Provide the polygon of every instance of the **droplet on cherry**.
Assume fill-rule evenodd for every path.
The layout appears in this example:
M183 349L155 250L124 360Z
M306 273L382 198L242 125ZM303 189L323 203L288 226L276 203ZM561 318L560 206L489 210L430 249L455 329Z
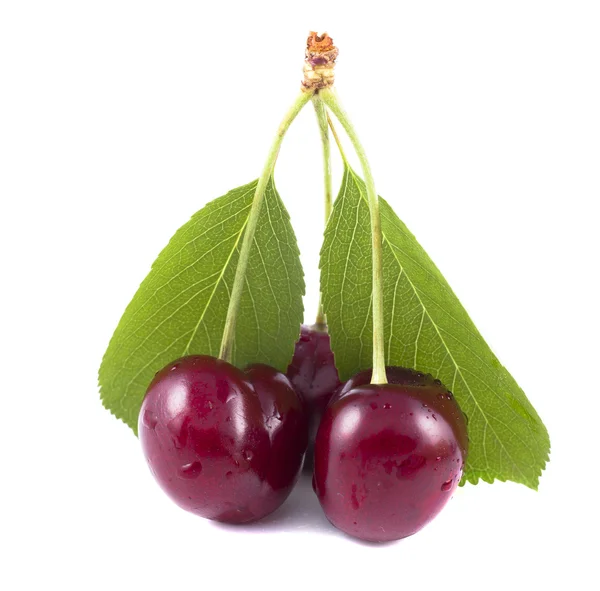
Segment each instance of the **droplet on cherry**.
M157 373L148 389L141 408L138 428L143 451L153 474L164 491L181 507L203 517L233 523L242 523L258 520L278 508L288 496L299 476L307 444L308 424L302 403L286 376L267 365L253 365L242 371L230 364L209 356L188 356L171 363Z
M368 541L379 542L400 539L416 533L437 515L451 497L460 480L468 448L468 441L465 417L454 399L443 385L428 375L401 367L387 367L387 385L370 385L371 371L362 372L344 383L332 398L323 416L316 439L314 457L314 488L324 511L331 523L349 535ZM426 420L433 412L437 420Z

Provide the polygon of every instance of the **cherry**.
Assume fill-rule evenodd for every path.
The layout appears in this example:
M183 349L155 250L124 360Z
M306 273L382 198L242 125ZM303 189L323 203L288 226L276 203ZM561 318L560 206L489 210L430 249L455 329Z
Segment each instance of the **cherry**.
M460 481L468 447L467 431L465 418L452 395L438 380L413 370L396 367L387 367L388 385L370 385L371 370L358 374L345 383L332 398L319 427L315 447L314 488L328 519L337 527L348 534L364 540L378 542L400 539L415 533L436 516L450 498Z
M305 402L310 424L309 441L314 443L319 423L327 405L332 395L340 385L339 378L331 348L329 334L321 328L302 325L300 337L296 344L293 357L287 371L287 375L295 389Z
M301 401L284 374L267 365L252 365L243 372L227 362L208 356L189 356L174 361L158 372L147 390L139 416L139 434L143 451L151 470L161 487L180 507L206 518L232 523L243 523L260 519L278 508L288 496L299 476L307 444L307 421Z

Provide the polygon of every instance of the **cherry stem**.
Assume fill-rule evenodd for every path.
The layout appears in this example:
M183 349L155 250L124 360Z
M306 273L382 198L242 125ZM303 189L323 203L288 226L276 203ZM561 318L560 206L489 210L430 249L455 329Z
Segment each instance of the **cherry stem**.
M228 307L220 350L219 359L232 363L233 344L235 339L235 329L248 267L249 257L263 201L268 183L272 175L283 139L289 127L298 114L311 98L313 93L304 91L297 98L279 126L278 130L269 152L261 175L258 180L241 247Z
M378 198L370 166L363 147L347 114L341 105L335 92L328 88L319 91L320 98L335 115L347 133L352 143L362 167L370 212L372 240L372 272L373 326L373 355L372 384L387 384L385 365L383 290L382 232Z
M330 141L329 137L328 118L325 105L321 102L318 92L313 95L312 100L318 123L322 142L323 152L324 188L324 214L325 228L331 214L333 201L332 194L331 159ZM326 330L326 317L323 309L322 294L320 293L318 309L316 320L314 327L317 330Z
M349 167L349 165L339 136L328 113L327 116L327 120L328 124L333 136L339 152L345 165L345 166Z

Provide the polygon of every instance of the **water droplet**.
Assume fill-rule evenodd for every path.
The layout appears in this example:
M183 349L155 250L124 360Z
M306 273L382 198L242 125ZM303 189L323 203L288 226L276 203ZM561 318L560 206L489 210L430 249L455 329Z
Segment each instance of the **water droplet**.
M392 405L388 403L386 403L383 405L383 409L391 409L392 407Z
M252 452L248 450L244 450L243 455L245 459L249 462L251 461L253 457L253 453Z
M434 412L432 415L432 418L437 421L437 418Z
M227 479L228 478L231 478L233 474L233 472L231 471L227 471L225 475Z
M409 415L412 416L415 414L412 412L410 412Z
M437 456L436 459L436 461L440 461L441 460L441 456Z
M449 479L442 484L441 489L442 491L446 492L450 490L452 486L452 479Z
M429 406L425 403L424 403L421 405L425 408L426 408Z
M199 461L195 461L184 465L180 470L180 476L184 478L191 479L198 477L202 470L202 466Z
M189 435L189 428L191 420L191 416L185 416L181 421L181 415L179 415L166 424L171 436L172 443L176 449L185 449Z
M376 403L371 401L370 406L373 410L376 410L378 407Z
M154 413L149 410L145 410L143 414L142 421L144 426L149 429L155 429L157 423L157 419Z
M181 365L178 363L176 363L172 365L169 371L174 371Z
M225 420L226 422L230 422L231 420L231 416L227 416Z
M208 401L208 406L210 410L212 410L214 405L213 404L211 401Z
M441 386L442 384L441 380L437 379L435 379L434 382L436 385Z
M309 342L310 340L310 335L302 333L299 340L303 342Z

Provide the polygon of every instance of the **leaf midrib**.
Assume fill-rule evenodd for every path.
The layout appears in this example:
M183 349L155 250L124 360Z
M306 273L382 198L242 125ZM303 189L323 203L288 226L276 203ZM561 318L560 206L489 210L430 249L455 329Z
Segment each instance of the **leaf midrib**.
M234 245L231 250L207 301L200 317L195 327L192 332L192 336L182 354L184 356L188 350L189 352L189 347L205 314L214 298L215 293L223 278L242 235L248 220L248 216L239 232ZM125 387L125 391L127 392L131 385L146 368L153 363L156 358L163 354L166 349L164 349L158 353L139 370L130 380ZM185 305L199 294L195 293L184 305ZM167 320L171 318L182 306L180 306L177 310L170 315ZM136 350L133 350L130 356L134 354Z
M179 250L172 254L169 258L162 262L160 266L155 266L158 261L154 264L152 269L158 273L174 258L190 245L196 242L216 227L223 224L227 221L238 216L239 212L235 213L218 223L204 229L202 233L183 244ZM156 296L159 292L164 289L175 279L188 270L199 261L217 248L223 243L231 239L235 234L224 239L219 243L207 251L203 253L201 257L197 259L191 264L183 268L177 273L169 278L165 283L161 283L148 298L149 300ZM138 329L145 324L157 313L164 307L171 303L174 300L170 300L148 318L144 322ZM135 319L137 315L133 314L128 323L123 326L122 330L126 330ZM247 196L251 191L250 189L238 198L242 199ZM251 204L241 208L242 213L245 209L250 209ZM136 312L139 314L141 309ZM216 209L214 213L220 210ZM193 287L197 284L195 284L189 287ZM177 297L181 294L177 294Z
M189 352L189 348L204 317L213 299L217 289L224 277L225 273L228 268L234 253L237 249L240 239L243 234L249 219L248 215L239 232L234 245L230 252L219 276L202 312L194 328L189 341L184 350L183 355L185 355Z

